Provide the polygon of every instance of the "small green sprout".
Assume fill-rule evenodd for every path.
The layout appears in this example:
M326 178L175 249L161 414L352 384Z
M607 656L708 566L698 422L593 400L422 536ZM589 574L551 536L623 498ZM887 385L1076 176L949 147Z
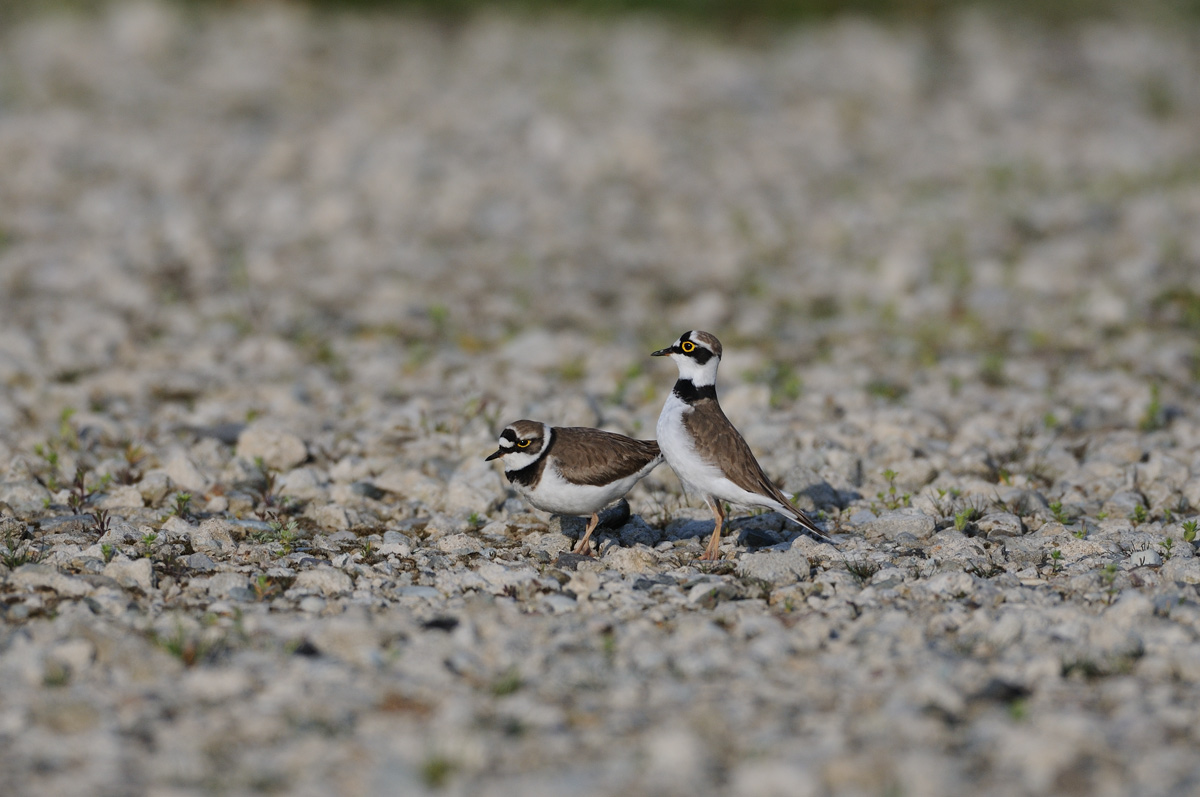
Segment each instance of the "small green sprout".
M895 485L895 480L899 474L895 471L889 468L882 473L884 479L888 482L889 486L887 491L878 491L877 497L887 509L893 510L898 508L911 506L911 495L907 493L900 494Z

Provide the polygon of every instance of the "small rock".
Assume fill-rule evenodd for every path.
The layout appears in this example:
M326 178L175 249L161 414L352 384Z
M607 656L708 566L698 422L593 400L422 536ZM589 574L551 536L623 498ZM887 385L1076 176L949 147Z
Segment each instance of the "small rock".
M337 504L328 504L312 508L309 513L312 518L321 528L329 530L344 529L349 527L350 521L345 509Z
M145 505L141 491L135 485L118 485L109 489L107 493L99 505L100 509L115 510L133 508L141 508Z
M865 525L868 532L890 539L895 539L902 534L909 534L919 540L926 539L933 535L936 529L936 520L931 516L925 514L914 508L904 508L886 513Z
M870 585L878 589L892 589L905 581L905 572L898 567L884 567L875 573L870 580Z
M930 578L924 584L925 589L934 594L952 597L962 597L972 595L977 589L976 579L968 573L959 571L941 573Z
M567 595L562 593L551 593L541 596L540 603L546 607L553 613L557 614L572 611L578 608L578 603L574 599Z
M481 551L483 547L478 538L464 533L448 535L437 540L434 547L442 551L450 553L455 552L476 552Z
M581 571L575 573L564 587L578 599L584 599L600 589L600 578L597 573L588 571Z
M312 569L303 571L297 576L291 589L315 591L327 596L335 596L348 594L353 588L353 581L346 573L329 566L319 566Z
M180 685L185 694L201 703L218 703L233 700L249 692L253 686L250 675L241 670L233 668L196 668L187 671L180 680Z
M205 580L196 579L193 583L202 584L210 596L217 598L227 598L236 590L247 588L249 583L248 577L244 574L231 572L221 572L213 575Z
M496 562L482 562L477 572L480 577L496 592L501 592L507 588L534 580L537 576L537 571L531 567L523 566L509 567Z
M51 497L50 492L37 481L10 481L0 483L0 501L8 504L18 515L25 516L36 514L41 512Z
M1156 567L1162 565L1162 557L1158 552L1148 549L1135 552L1128 558L1133 567L1149 566Z
M821 793L818 783L809 769L799 764L764 760L754 760L738 765L733 771L730 777L730 786L729 793L745 797L814 797Z
M807 512L815 512L822 509L843 507L839 493L813 469L805 466L797 466L787 473L783 481L787 491L792 494L794 505Z
M653 570L658 566L658 559L649 551L641 547L619 548L614 547L606 551L601 561L604 565L620 573L641 573Z
M294 434L281 428L270 422L255 422L246 427L239 435L236 450L238 456L250 461L261 459L265 466L280 471L288 471L304 462L308 456L305 442Z
M10 574L7 583L12 586L27 589L49 589L64 597L82 597L91 593L94 589L88 582L62 573L52 566L44 564L23 564Z
M301 611L312 613L319 613L327 606L326 601L320 597L311 595L305 597L299 602L298 606Z
M1160 572L1163 578L1172 582L1180 582L1190 584L1200 584L1200 560L1194 557L1188 558L1173 555L1162 568Z
M231 525L228 521L218 518L211 518L202 522L199 527L189 527L189 540L194 551L216 555L228 554L236 548L231 532Z
M401 587L396 590L397 597L406 598L419 598L429 600L441 600L442 594L434 587L420 585L422 586L409 586Z
M200 572L209 572L215 569L216 565L212 558L205 553L197 552L182 558L184 565L190 569Z
M798 547L788 543L770 547L751 553L743 553L738 562L738 570L740 575L779 585L792 583L810 578L811 566L809 559Z
M156 587L156 577L149 558L140 558L132 561L121 555L110 560L103 570L103 575L112 578L119 583L122 587L138 589L147 594Z
M703 582L695 585L688 591L688 601L703 608L712 608L721 602L745 597L745 592L742 586L723 581Z
M145 473L139 482L135 485L143 500L143 505L153 506L161 502L171 488L171 481L164 469L153 469Z
M193 493L202 493L207 485L207 480L190 458L182 452L176 452L167 463L164 469L167 476L175 487Z
M306 501L326 498L323 473L318 469L311 467L300 467L292 470L284 475L279 484L278 489L279 494Z
M145 531L138 530L131 524L123 520L114 520L110 522L108 530L96 540L98 544L121 544L139 541L141 536L154 531L147 526Z
M1023 535L1025 530L1022 521L1014 514L1006 512L998 512L985 515L976 522L976 528L989 539L1001 537L1019 537Z
M396 495L407 500L416 500L430 509L440 507L442 494L445 488L443 483L429 477L417 470L392 466L374 478L373 484L379 490Z

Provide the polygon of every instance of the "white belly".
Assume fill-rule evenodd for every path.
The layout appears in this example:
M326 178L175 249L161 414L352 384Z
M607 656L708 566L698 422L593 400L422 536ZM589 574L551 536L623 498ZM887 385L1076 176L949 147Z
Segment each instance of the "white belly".
M767 496L747 491L729 480L718 466L707 463L697 453L683 421L685 414L691 411L691 407L672 393L664 405L656 426L657 440L665 460L676 473L687 492L702 497L711 496L726 502L748 506L759 506L783 510L779 503Z
M623 497L651 467L630 475L618 481L605 485L587 485L570 483L559 475L552 462L548 462L535 489L531 489L519 484L514 486L523 499L539 510L558 514L587 516L599 511Z

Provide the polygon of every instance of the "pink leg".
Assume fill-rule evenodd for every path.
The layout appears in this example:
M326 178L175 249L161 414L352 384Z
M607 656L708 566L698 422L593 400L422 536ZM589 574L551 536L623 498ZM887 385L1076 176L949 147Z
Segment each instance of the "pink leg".
M572 553L591 556L590 550L589 541L591 535L598 523L598 513L593 513L587 526L585 534L574 549Z
M720 558L719 550L720 538L725 515L720 501L711 497L706 497L706 501L714 514L715 522L714 530L704 553L699 559L712 561Z

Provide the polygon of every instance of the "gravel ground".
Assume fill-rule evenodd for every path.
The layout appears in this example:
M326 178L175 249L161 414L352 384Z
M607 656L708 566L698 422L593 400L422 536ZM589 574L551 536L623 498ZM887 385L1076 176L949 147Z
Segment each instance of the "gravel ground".
M1200 562L1191 539L1200 502L1200 48L1194 30L1095 24L1049 31L965 16L926 31L849 21L742 41L635 21L477 19L468 23L310 15L291 6L185 7L119 3L96 15L28 17L0 35L0 612L0 767L7 794L207 794L736 795L1191 794L1200 789ZM718 564L697 563L712 519L662 466L629 495L632 512L600 530L597 558L565 557L583 522L528 511L485 457L505 423L521 417L649 435L675 369L647 355L691 327L712 330L725 344L721 400L772 476L834 531L836 547L799 536L777 514L737 515Z

